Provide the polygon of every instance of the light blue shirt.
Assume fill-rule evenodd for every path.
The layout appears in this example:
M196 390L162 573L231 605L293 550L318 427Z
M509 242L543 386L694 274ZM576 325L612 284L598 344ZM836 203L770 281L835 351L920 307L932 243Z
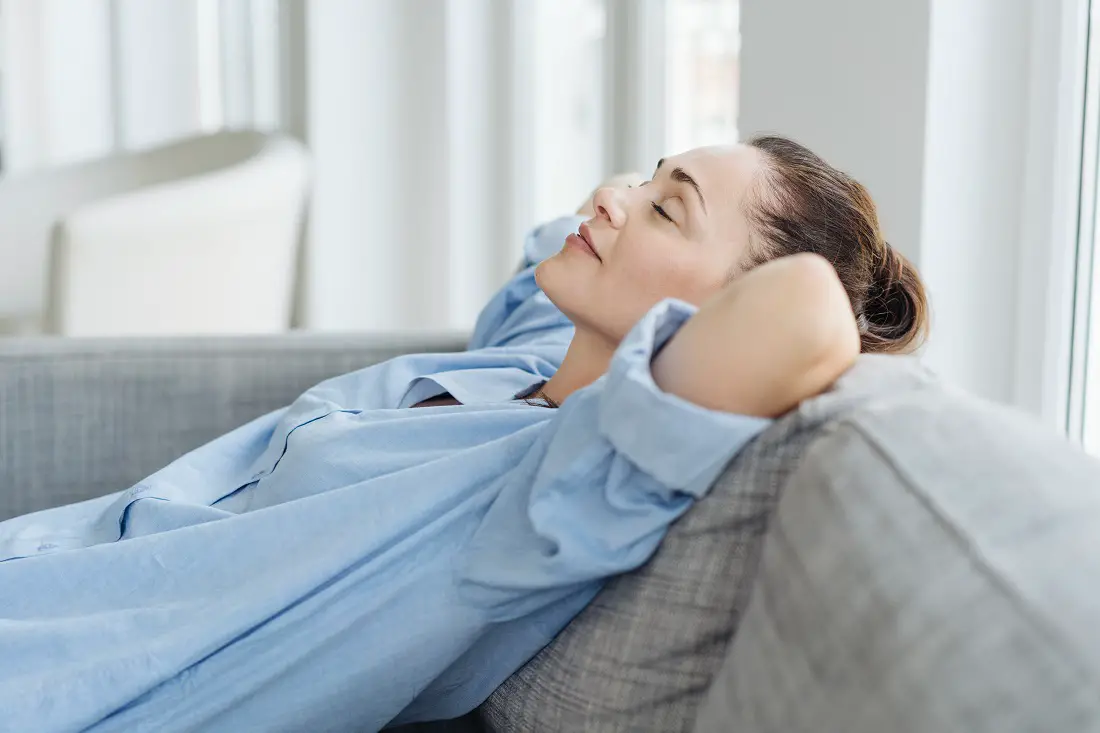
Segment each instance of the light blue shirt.
M618 348L608 373L554 410L513 399L514 395L555 373L572 335L572 326L538 289L530 266L505 286L485 308L465 353L405 356L320 383L288 407L266 415L184 456L126 491L0 522L0 730L5 731L365 731L400 722L456 717L474 708L550 640L594 597L606 577L637 567L650 557L668 528L767 421L706 410L659 391L648 369L652 355L694 311L689 305L668 299L650 310ZM524 245L529 264L555 252L579 220L571 217L537 228ZM444 391L463 405L403 409Z

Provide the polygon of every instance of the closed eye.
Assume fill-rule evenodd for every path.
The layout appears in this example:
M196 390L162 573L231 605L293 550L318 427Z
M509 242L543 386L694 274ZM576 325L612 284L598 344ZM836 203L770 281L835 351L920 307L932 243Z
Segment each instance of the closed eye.
M651 205L655 212L660 216L670 222L675 223L671 217L660 205L655 202L652 202Z

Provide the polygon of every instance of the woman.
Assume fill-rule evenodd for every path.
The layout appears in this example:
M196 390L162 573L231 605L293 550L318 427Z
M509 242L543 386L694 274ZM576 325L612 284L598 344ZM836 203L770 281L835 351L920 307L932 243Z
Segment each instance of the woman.
M775 417L827 387L863 351L901 352L914 348L923 336L925 301L917 273L882 240L872 202L862 187L800 146L779 138L762 138L740 146L696 150L662 161L650 182L599 189L582 214L538 228L525 245L529 264L485 307L466 353L409 356L321 383L295 402L200 448L125 492L0 522L0 730L372 730L387 724L458 716L475 707L590 602L605 577L637 567L652 554L670 523L701 496L735 453Z

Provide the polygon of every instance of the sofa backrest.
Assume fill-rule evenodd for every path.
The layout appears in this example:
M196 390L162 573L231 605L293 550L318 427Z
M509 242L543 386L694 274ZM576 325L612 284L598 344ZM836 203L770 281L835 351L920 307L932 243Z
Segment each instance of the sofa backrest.
M747 603L765 530L781 488L798 467L808 447L833 423L878 395L919 389L935 381L914 362L898 357L862 357L858 365L840 380L833 391L806 403L774 424L732 461L709 494L672 527L654 558L639 570L612 580L597 597L546 649L509 679L481 708L481 718L490 730L509 733L564 731L690 731L698 706L718 670Z
M700 712L696 733L817 733L821 731L915 733L1100 732L1100 463L1025 416L950 389L932 388L886 394L834 422L809 451L785 488L771 524L752 600L722 670Z

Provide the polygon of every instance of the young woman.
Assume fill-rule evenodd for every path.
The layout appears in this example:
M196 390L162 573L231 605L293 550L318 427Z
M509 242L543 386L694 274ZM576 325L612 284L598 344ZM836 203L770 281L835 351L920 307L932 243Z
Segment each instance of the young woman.
M670 523L704 493L729 460L772 419L825 388L863 351L902 352L917 346L925 330L925 300L916 271L883 240L871 199L860 185L792 141L762 137L745 145L696 150L661 161L648 182L600 188L581 214L537 228L526 243L527 265L487 306L464 353L408 356L324 382L292 403L190 453L125 492L0 522L0 728L23 731L372 730L387 724L458 716L475 707L589 603L606 577L637 567L653 553Z

